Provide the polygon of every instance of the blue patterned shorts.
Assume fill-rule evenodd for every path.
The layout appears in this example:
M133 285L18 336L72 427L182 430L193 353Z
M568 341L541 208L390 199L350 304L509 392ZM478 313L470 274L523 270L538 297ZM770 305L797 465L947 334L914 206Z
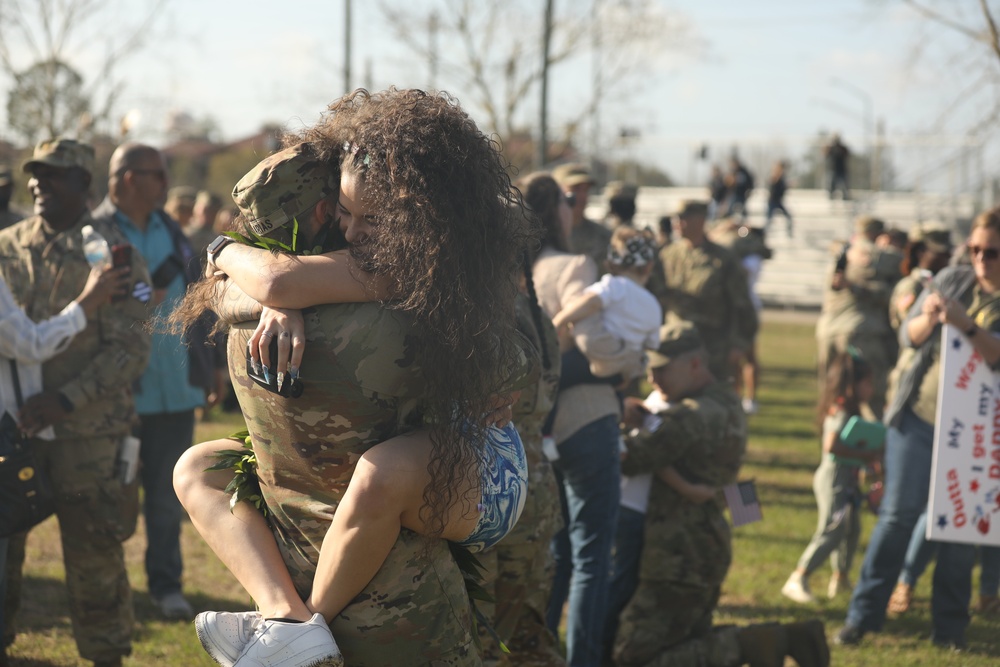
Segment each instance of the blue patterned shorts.
M482 497L479 522L469 537L458 543L473 552L481 551L496 544L514 527L524 507L527 488L528 471L524 448L520 436L512 423L503 428L489 427L485 432L488 445L482 449Z

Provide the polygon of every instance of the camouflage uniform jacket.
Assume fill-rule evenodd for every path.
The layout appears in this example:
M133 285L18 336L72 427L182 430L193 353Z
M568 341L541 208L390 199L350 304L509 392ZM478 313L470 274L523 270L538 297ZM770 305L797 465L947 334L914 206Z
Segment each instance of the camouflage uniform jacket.
M58 439L122 435L128 432L134 415L131 385L143 372L150 354L150 336L144 329L150 293L148 273L139 252L132 255L132 280L128 295L123 300L100 307L83 332L77 335L67 349L43 365L43 386L45 390L61 392L73 403L75 410L54 428ZM72 228L56 234L40 216L33 216L0 233L0 271L16 299L33 321L40 321L57 314L80 294L91 268L83 254L82 227L91 223L110 245L127 242L116 226L92 220L89 214L83 214Z
M571 251L575 254L583 254L592 258L599 269L599 273L603 273L606 264L608 248L612 234L612 230L597 222L584 218L579 225L572 228L570 241Z
M745 417L739 398L727 383L715 382L704 389L697 395L683 400L657 415L664 421L656 431L627 439L628 453L623 462L622 473L628 475L652 472L672 465L688 480L720 487L735 482L745 452L747 434ZM720 585L731 562L730 530L722 502L718 497L700 505L689 502L654 475L645 524L645 538L640 567L640 581L667 582L676 585L711 587Z
M832 289L828 279L820 317L817 323L817 336L824 338L848 334L882 335L891 333L888 312L891 293L900 276L901 255L894 250L881 249L869 241L863 239L853 241L847 252L847 260L844 274L849 286L839 290ZM833 269L831 265L828 278L832 279Z
M697 248L682 239L665 247L660 254L664 275L664 289L658 296L668 319L677 318L689 321L696 325L709 354L713 370L720 377L728 376L717 367L720 361L724 364L729 351L734 348L749 350L758 328L758 318L751 299L744 269L733 253L707 239Z

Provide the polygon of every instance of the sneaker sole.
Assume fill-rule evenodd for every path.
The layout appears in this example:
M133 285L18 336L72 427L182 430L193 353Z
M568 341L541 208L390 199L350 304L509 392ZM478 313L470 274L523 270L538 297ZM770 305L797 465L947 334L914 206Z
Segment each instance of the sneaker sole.
M206 652L215 662L223 667L233 667L236 661L225 656L218 655L215 649L215 643L210 641L211 634L206 627L204 617L205 613L201 613L196 616L195 621L195 627L197 636L203 648Z

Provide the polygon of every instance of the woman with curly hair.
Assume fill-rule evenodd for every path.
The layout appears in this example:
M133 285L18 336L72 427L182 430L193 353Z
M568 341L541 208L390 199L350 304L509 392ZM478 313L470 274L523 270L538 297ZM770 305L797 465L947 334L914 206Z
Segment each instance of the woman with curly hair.
M519 262L527 238L522 214L511 204L509 180L494 145L451 99L410 90L391 90L373 95L361 90L333 104L326 118L302 137L320 162L341 159L340 197L334 215L350 249L300 257L232 243L210 254L209 265L267 308L247 341L255 364L266 377L274 367L280 385L299 377L307 330L299 309L327 303L382 301L383 307L404 313L412 322L410 349L416 352L420 369L421 428L386 440L384 434L360 453L316 557L317 569L305 601L281 571L262 586L274 559L247 567L261 545L238 552L224 543L220 555L236 574L253 570L256 582L243 582L261 607L261 613L202 613L196 622L203 645L220 664L278 664L262 660L266 635L287 637L288 651L296 652L295 622L332 622L375 576L403 528L454 541L474 551L494 543L510 530L522 507L526 474L523 449L514 427L496 428L498 396L508 412L511 392L530 379L531 364L516 336L514 314ZM208 483L196 475L223 445L218 441L193 448L178 467L176 484L194 522L212 546L228 520L202 502ZM233 193L250 228L270 232L274 210L261 210L255 197L241 197L241 192L264 189L273 172L246 176ZM295 181L303 169L285 169L287 198L299 204ZM253 420L248 421L263 479L269 474L267 451L258 452ZM334 665L335 655L321 652L280 664L311 664L317 658ZM271 341L277 340L277 359L272 358ZM316 206L330 209L332 196Z

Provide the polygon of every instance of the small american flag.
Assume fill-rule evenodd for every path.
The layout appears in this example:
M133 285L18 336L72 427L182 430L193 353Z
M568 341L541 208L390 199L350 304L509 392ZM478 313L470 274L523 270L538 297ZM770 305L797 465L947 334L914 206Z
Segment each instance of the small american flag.
M762 520L762 513L754 481L750 480L741 482L724 487L723 491L731 515L732 525L736 527Z

